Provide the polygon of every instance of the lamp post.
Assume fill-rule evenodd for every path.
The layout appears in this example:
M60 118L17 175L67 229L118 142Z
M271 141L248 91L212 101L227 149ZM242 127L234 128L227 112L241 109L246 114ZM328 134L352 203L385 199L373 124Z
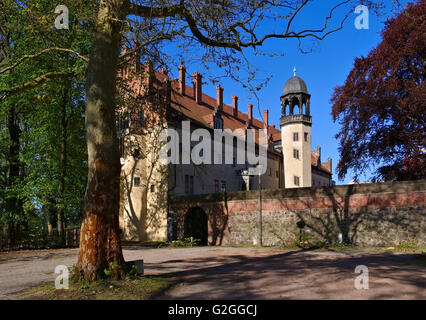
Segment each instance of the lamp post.
M305 222L302 220L301 220L296 223L296 224L299 229L299 242L303 241L302 240L302 231L305 226Z

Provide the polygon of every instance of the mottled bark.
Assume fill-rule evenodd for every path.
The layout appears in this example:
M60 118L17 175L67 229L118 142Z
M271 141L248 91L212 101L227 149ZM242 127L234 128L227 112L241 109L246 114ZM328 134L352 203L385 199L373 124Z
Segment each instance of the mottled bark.
M112 0L108 1L104 0L100 4L94 36L92 50L88 68L86 88L86 110L85 114L87 147L88 147L88 180L85 197L84 214L81 229L80 244L78 262L76 268L76 277L92 281L104 276L104 269L109 269L112 265L113 276L118 277L123 276L125 269L125 262L122 254L119 230L119 200L120 166L118 145L115 121L115 99L117 67L121 44L121 34L122 22L125 17L126 8L126 1Z

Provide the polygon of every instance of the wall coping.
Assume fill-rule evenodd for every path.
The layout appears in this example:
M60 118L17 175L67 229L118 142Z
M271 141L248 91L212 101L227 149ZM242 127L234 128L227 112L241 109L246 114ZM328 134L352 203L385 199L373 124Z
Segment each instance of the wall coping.
M382 182L376 183L355 184L324 187L312 187L285 189L278 189L262 190L262 199L271 199L294 198L312 197L316 198L323 197L328 197L331 195L339 197L345 197L357 194L401 193L414 192L426 192L426 180L416 180L414 181ZM208 202L257 200L259 194L258 190L252 190L250 191L242 191L227 193L206 194L196 195L174 196L170 196L171 203L179 204L182 203L204 203Z

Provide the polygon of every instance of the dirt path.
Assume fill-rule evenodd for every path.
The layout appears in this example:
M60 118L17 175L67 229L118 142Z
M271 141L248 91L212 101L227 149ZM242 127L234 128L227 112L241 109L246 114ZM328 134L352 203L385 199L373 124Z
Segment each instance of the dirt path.
M413 255L363 252L346 252L288 251L270 248L245 248L211 247L170 249L151 249L136 247L125 247L124 254L126 260L144 259L145 274L150 275L156 274L179 279L179 284L158 298L161 299L426 299L426 273L424 268L413 266L410 262ZM52 281L52 286L56 276L54 272L55 266L63 264L69 266L75 264L77 257L77 249L30 251L6 254L0 252L0 299L13 298L13 293L46 281ZM357 276L354 272L356 265L366 265L369 270L369 290L358 290L354 288L354 281Z

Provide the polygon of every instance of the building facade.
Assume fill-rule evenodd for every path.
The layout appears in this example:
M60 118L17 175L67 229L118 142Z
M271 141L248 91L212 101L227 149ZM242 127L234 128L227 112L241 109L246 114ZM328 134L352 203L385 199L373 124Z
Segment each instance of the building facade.
M239 111L239 97L232 95L232 107L223 103L223 88L218 85L216 99L203 93L202 76L198 71L192 74L192 87L186 84L187 77L185 66L179 67L179 79L171 79L166 70L153 71L150 61L142 65L135 65L132 69L121 71L125 94L129 99L123 103L126 107L120 111L119 130L122 170L120 224L124 240L145 241L163 241L173 239L173 217L169 216L169 197L176 195L206 194L259 189L259 180L263 189L277 189L332 185L332 166L330 157L326 163L321 163L321 148L311 152L311 134L310 97L305 82L295 75L286 82L281 99L280 130L269 123L269 110L264 110L262 121L253 117L253 105L249 104L247 114ZM237 158L237 149L246 148L247 129L253 129L256 134L254 138L257 154L265 144L266 169L261 177L249 175L250 164ZM221 139L220 148L216 148L213 139L215 129L227 130L233 134L231 140ZM173 153L179 159L179 163L165 163L162 159L166 145L172 142L177 146L174 150L167 150L167 157ZM210 158L211 164L193 162L190 154L202 159ZM166 130L177 133L166 141L160 134ZM266 142L261 144L261 132L265 133Z

